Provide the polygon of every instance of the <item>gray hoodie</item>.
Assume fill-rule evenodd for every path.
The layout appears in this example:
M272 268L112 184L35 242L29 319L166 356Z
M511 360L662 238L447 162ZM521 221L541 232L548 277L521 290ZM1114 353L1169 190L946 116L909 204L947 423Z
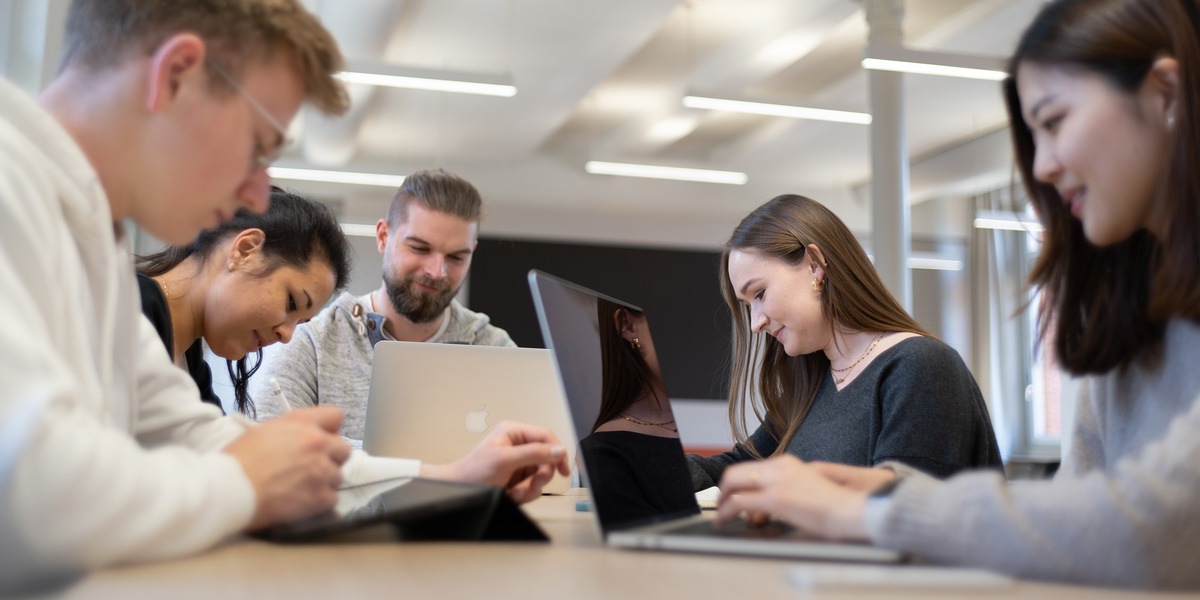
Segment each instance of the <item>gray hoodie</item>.
M261 369L250 379L250 393L256 405L258 419L263 420L279 415L291 409L322 404L340 406L345 413L341 434L355 447L361 447L375 345L379 341L392 338L384 332L384 316L371 311L369 295L356 296L345 292L308 323L298 326L290 342L265 348ZM454 299L449 306L441 328L428 342L499 346L516 346L507 332L490 324L488 315L471 311ZM289 406L285 408L273 393L271 379L277 380Z

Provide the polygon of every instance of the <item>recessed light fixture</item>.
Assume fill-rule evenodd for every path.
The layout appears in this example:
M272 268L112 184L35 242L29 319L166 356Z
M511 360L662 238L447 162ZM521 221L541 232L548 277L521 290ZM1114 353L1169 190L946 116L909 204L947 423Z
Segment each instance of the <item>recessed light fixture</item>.
M619 163L596 161L588 161L585 165L585 169L588 173L621 176L650 178L738 185L744 185L748 180L746 173L725 171L625 163Z
M347 83L389 87L505 97L516 96L517 89L507 76L413 68L366 61L350 61L345 71L337 74L338 78Z
M864 52L864 58L861 63L864 68L869 69L951 77L999 81L1007 77L1004 59L999 57L916 50L899 47L877 46L868 46Z
M724 99L689 95L684 97L682 102L685 107L692 108L794 118L869 125L872 121L871 115L866 113L825 109L730 99Z
M327 170L279 167L269 167L268 172L269 176L276 179L281 179L350 184L379 186L397 188L403 183L406 177L399 175Z

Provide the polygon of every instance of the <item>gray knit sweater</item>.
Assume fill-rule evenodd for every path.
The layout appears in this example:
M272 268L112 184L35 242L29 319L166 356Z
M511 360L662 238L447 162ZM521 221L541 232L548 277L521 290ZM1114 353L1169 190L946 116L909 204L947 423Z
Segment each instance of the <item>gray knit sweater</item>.
M361 447L372 368L374 343L382 339L392 339L384 333L382 315L371 312L368 297L344 293L308 323L298 326L289 344L279 344L264 349L263 365L250 381L250 393L256 404L258 420L264 420L286 412L274 394L270 382L277 379L291 409L322 404L340 406L345 413L341 434L354 446ZM488 315L471 311L452 300L441 329L428 342L500 346L515 346L507 332L490 324Z
M979 566L1033 578L1106 585L1200 589L1200 367L1200 325L1176 320L1168 326L1161 365L1151 368L1140 366L1088 380L1078 400L1070 450L1054 480L1008 484L995 473L967 473L943 482L920 476L906 478L869 524L872 539L879 545L912 552L934 561Z
M878 355L848 386L838 391L831 377L825 377L804 420L794 436L786 441L787 453L808 461L823 461L862 466L899 463L943 478L966 468L1001 467L1002 463L987 408L975 380L956 351L944 343L927 337L912 337ZM712 457L688 456L694 489L700 490L717 484L727 465L754 458L740 444L730 451ZM765 425L754 432L748 440L762 456L770 456L780 443Z

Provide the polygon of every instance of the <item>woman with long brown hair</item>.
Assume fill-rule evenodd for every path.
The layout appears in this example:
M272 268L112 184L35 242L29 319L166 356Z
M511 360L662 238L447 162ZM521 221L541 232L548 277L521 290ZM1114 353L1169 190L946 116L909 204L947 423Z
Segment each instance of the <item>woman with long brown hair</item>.
M967 473L942 482L911 474L880 489L877 472L846 467L830 472L786 458L726 471L720 517L764 511L828 537L870 540L879 545L915 553L930 561L980 566L1028 577L1108 585L1200 589L1200 466L1200 270L1200 190L1194 177L1200 161L1200 4L1195 0L1059 0L1047 3L1018 43L1004 87L1019 171L1044 227L1042 251L1031 276L1049 310L1039 314L1042 336L1052 335L1055 357L1069 372L1090 376L1078 400L1069 450L1053 480L1008 483L995 473Z
M976 383L957 352L925 331L888 292L860 244L841 220L822 204L799 195L781 195L762 205L741 221L727 242L721 259L722 291L732 315L734 336L729 412L737 445L731 451L712 457L688 456L695 489L714 486L729 464L787 454L810 460L904 471L916 469L942 478L968 467L1000 467L1001 461L987 409ZM750 407L762 425L751 435L743 416Z

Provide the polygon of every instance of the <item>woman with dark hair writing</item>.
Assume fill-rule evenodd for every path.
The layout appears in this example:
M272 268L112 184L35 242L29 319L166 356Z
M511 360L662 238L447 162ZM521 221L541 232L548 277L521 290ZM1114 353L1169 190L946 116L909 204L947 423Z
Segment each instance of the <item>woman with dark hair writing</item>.
M153 255L137 258L143 312L153 322L175 363L192 375L205 401L221 406L213 389L211 372L204 360L202 338L213 353L226 359L239 412L251 414L255 411L245 387L258 364L249 365L248 356L255 353L260 361L262 347L278 342L286 343L297 325L309 319L321 309L334 292L347 284L351 268L349 246L331 209L318 202L274 188L267 212L260 214L243 209L217 228L205 231L189 246L171 247Z

